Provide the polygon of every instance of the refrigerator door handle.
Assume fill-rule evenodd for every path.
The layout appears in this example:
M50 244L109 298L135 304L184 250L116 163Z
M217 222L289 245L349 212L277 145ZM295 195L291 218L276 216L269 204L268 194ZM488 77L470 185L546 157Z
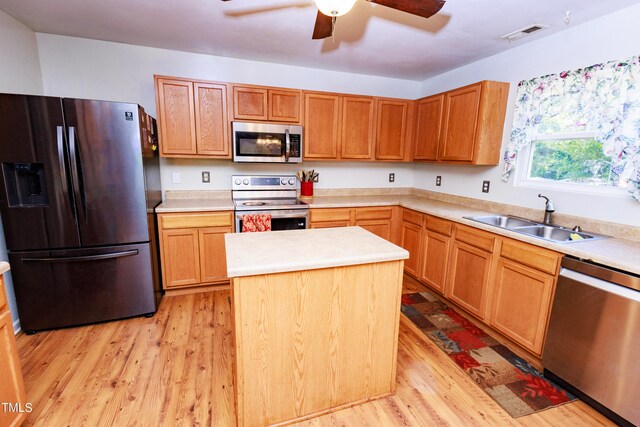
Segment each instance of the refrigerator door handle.
M136 249L131 250L95 255L80 256L60 257L32 258L23 258L22 261L26 263L31 262L53 263L60 262L74 262L89 261L109 259L125 257L138 255L139 251Z
M77 203L79 216L80 216L79 220L86 222L87 220L86 200L86 196L84 193L84 186L82 174L81 165L77 159L79 154L77 151L75 127L70 126L68 130L69 136L69 144L72 169L72 175L74 183L76 199L81 203Z
M64 131L63 126L57 126L57 141L58 157L60 169L60 176L63 192L67 195L69 192L67 176L67 170L64 158L65 155L64 150Z

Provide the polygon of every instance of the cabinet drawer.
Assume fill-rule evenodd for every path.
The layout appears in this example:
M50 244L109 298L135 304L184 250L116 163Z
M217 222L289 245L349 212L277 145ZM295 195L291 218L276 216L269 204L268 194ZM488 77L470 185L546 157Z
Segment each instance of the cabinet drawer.
M0 275L0 313L3 313L7 308L6 290L5 288L4 281L4 277Z
M310 222L339 221L350 221L350 208L340 209L312 209L310 213Z
M196 214L162 214L160 218L161 229L176 229L193 228L214 227L231 226L233 222L233 212L227 212L206 213Z
M431 216L426 216L426 229L434 232L448 236L451 236L453 229L453 224L446 220Z
M403 221L412 223L417 225L422 226L422 222L424 215L420 213L411 210L405 209L403 209Z
M546 250L535 246L515 241L505 239L502 244L500 256L549 274L555 275L562 255L555 252Z
M455 239L482 250L492 253L494 249L495 237L491 234L486 233L479 230L461 225L456 225L456 234Z
M356 221L363 220L386 219L392 219L392 207L384 208L358 208L355 215Z

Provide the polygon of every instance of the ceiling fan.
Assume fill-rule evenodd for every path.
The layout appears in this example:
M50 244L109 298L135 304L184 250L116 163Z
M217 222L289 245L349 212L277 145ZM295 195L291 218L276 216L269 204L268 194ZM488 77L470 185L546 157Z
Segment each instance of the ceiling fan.
M344 15L352 9L357 0L313 0L318 8L318 12L314 28L312 39L323 39L332 36L333 34L337 17ZM367 1L418 16L428 18L438 13L445 3L445 0L365 0ZM221 0L226 2L231 0Z

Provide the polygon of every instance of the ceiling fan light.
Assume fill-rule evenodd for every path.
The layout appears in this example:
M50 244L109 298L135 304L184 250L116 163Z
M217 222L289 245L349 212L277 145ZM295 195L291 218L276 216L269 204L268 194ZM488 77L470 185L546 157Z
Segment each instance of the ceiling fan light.
M357 0L314 0L320 12L328 16L335 17L341 16L349 12L353 7L356 1Z

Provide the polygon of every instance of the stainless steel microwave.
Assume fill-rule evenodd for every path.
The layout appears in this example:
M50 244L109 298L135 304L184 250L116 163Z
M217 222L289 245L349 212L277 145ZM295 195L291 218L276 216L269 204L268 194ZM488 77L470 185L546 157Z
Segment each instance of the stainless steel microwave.
M302 162L303 145L302 126L283 124L232 122L233 158L235 162L272 163L298 163Z

